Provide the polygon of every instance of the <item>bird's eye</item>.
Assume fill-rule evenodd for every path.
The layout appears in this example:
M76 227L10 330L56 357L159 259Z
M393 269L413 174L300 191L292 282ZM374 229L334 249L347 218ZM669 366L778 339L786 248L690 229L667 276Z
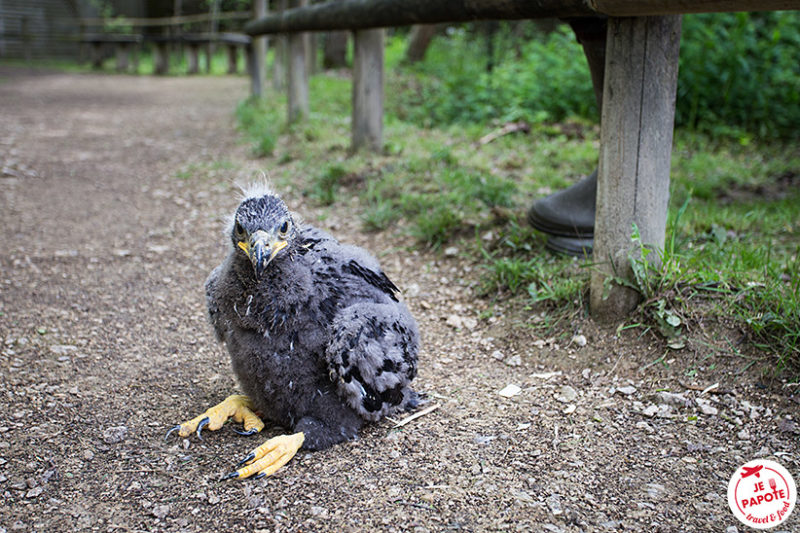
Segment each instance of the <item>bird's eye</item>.
M243 236L245 231L243 227L239 221L237 221L235 225L234 231L237 236Z
M280 234L284 236L288 233L289 227L289 223L288 221L284 221L279 230Z

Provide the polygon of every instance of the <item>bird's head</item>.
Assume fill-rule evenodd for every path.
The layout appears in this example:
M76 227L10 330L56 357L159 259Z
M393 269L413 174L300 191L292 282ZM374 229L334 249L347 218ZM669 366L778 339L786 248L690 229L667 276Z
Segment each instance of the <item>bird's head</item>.
M263 194L247 195L236 210L230 232L233 245L237 252L245 254L253 266L256 279L260 278L266 270L268 266L280 254L287 252L283 251L291 247L297 233L295 223L290 212L282 200L274 194L268 192Z

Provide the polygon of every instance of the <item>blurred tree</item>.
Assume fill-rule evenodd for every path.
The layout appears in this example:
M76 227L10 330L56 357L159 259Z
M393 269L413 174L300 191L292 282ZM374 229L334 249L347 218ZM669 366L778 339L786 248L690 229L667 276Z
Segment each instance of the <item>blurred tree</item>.
M428 25L414 25L411 30L408 37L408 44L406 49L404 61L409 64L422 61L434 35L438 29L438 25L434 24Z
M324 37L323 64L323 68L341 68L346 66L346 57L348 38L348 32L344 31L327 32Z

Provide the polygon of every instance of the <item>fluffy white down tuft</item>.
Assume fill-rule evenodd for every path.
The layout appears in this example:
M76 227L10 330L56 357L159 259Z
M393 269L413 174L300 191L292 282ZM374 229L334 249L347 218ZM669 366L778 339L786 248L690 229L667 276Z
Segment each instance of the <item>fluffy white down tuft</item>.
M269 184L266 174L262 174L260 180L254 181L246 185L239 185L242 195L241 201L251 198L258 198L269 195L274 196L278 196Z
M266 173L262 171L260 174L260 179L252 181L246 184L237 184L241 194L240 203L250 198L258 198L269 195L274 196L279 196L272 188L269 183ZM235 223L236 211L235 211L223 217L223 232L226 242L230 242L230 237Z

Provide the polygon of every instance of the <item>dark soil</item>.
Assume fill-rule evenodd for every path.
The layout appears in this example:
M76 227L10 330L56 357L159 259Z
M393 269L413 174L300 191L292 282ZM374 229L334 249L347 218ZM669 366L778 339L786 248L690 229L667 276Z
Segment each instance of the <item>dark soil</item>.
M273 477L257 481L217 481L242 456L281 428L244 439L227 427L204 437L164 442L165 431L237 391L226 353L214 340L205 315L202 282L224 255L221 217L235 207L238 197L234 183L280 166L276 160L252 160L234 129L233 108L248 92L245 78L162 78L0 71L0 319L0 533L22 531L550 531L723 531L738 524L726 502L727 481L738 466L755 457L771 457L800 478L797 388L761 376L762 358L745 370L750 358L704 346L669 352L657 338L578 319L566 337L542 340L528 326L530 312L507 303L486 319L488 303L474 298L468 287L477 269L458 257L407 249L405 236L365 233L344 208L322 223L342 240L366 246L378 254L391 278L401 287L425 337L417 386L440 408L396 430L388 420L365 428L359 440L316 453L302 452ZM314 221L317 208L292 191L284 191L287 204ZM183 177L186 169L223 160L232 164L201 177ZM709 336L735 339L741 334L718 327ZM798 512L778 530L800 530ZM509 399L497 393L511 383L521 390Z

